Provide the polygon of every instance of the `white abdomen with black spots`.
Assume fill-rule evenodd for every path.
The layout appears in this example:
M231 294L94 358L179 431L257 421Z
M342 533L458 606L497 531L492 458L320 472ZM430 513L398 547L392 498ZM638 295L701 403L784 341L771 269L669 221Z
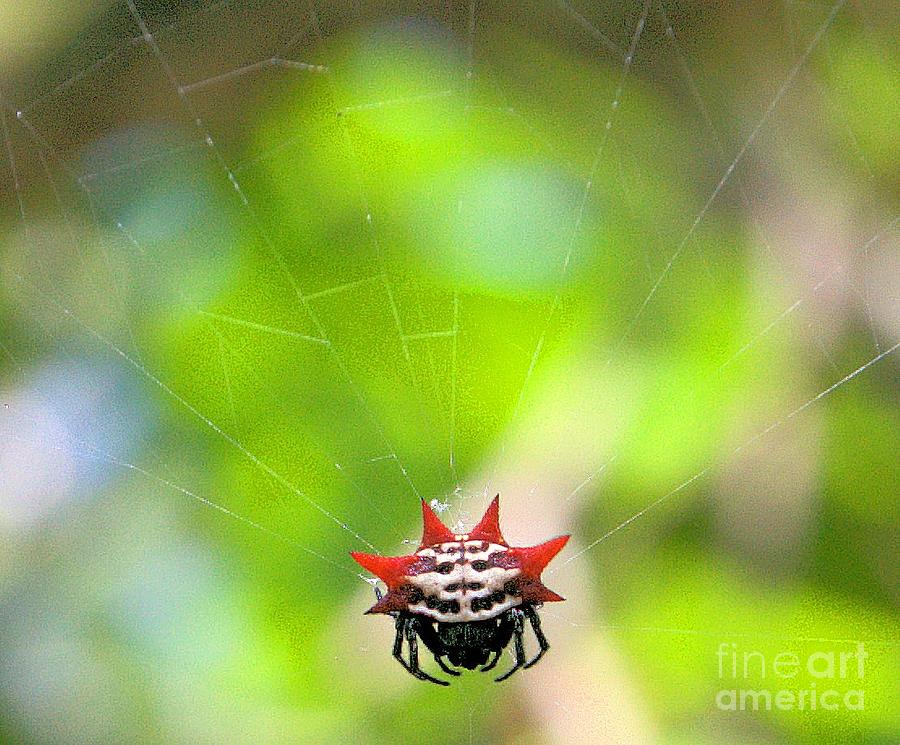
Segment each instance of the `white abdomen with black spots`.
M460 536L460 541L427 547L415 552L417 556L434 560L435 569L408 576L408 583L422 594L421 600L408 605L408 612L427 616L443 623L480 621L493 618L522 603L521 597L517 595L514 580L521 574L519 569L493 565L500 555L510 550L506 546L474 540L467 540L468 536Z

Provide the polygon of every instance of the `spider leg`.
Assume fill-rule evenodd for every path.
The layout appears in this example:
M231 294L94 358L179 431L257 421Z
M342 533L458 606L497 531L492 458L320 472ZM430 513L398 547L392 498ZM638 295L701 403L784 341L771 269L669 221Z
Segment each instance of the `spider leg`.
M517 608L513 608L509 612L512 619L512 631L514 646L514 664L512 668L502 675L495 679L496 682L502 682L508 678L519 669L524 666L525 660L525 653L523 639L524 625L523 621L524 613Z
M418 661L418 649L416 624L414 620L410 619L405 622L406 637L409 647L409 664L407 668L414 676L422 680L426 680L444 686L448 686L449 682L438 679L431 676L420 669Z
M409 672L413 674L407 662L402 658L402 645L405 634L405 619L398 614L395 623L396 632L392 652L392 656Z
M455 676L459 676L462 674L460 672L454 669L447 666L444 662L441 657L435 654L434 658L441 670L448 674Z
M440 684L447 685L446 683L427 677L424 672L418 669L417 661L417 657L413 657L414 648L411 643L410 650L411 662L415 659L415 668L402 657L402 646L404 638L408 638L409 630L409 619L398 612L395 623L396 633L392 653L393 656L410 674L419 679L431 680Z
M549 643L542 631L540 619L537 613L532 605L528 604L524 606L524 612L531 625L540 648L536 656L524 665L525 669L529 668L537 663L549 648Z
M481 667L479 671L483 672L488 671L494 668L498 663L502 653L501 648L493 652L493 657L488 663Z
M445 664L442 658L446 653L444 646L434 629L431 623L421 618L415 619L416 628L420 638L426 646L432 653L437 664L445 672L454 676L459 676L460 672L449 667Z

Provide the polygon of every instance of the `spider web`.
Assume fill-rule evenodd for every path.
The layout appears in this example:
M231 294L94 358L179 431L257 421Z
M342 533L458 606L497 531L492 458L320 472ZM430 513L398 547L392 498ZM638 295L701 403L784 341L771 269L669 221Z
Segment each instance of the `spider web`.
M585 4L399 4L391 9L228 1L184 7L127 1L89 19L50 62L12 70L0 88L0 128L5 149L3 283L4 310L3 513L11 537L23 552L4 604L3 693L12 713L2 726L38 741L140 732L140 712L153 703L161 739L214 738L327 742L364 723L378 742L403 725L405 705L387 702L383 718L354 705L341 712L327 691L365 692L374 678L421 708L435 703L389 666L389 624L357 618L369 582L347 555L349 549L393 553L416 541L417 499L430 500L452 526L470 526L496 491L502 493L507 539L522 544L574 530L572 548L547 571L548 582L570 600L542 611L554 651L519 688L524 724L503 708L506 694L468 676L446 694L466 710L469 743L534 730L560 741L642 741L655 725L678 734L680 717L705 717L711 741L743 732L747 722L716 718L703 709L719 639L800 645L868 643L883 651L877 670L889 670L893 627L875 612L856 620L837 599L814 593L785 613L776 601L762 608L772 618L718 613L753 598L733 564L796 579L795 557L811 544L817 466L826 458L829 417L873 417L862 431L890 434L889 378L896 367L896 209L853 90L841 95L847 46L862 38L875 56L884 28L864 4L783 3L776 31L734 9L724 16L754 36L723 63L714 53L716 25L703 9L651 1L591 8ZM881 732L889 705L881 697L861 721L765 720L783 736ZM694 531L724 545L693 586L681 566ZM698 612L684 610L666 583L701 593ZM696 671L685 695L673 691L672 665ZM827 137L810 136L824 110L834 119ZM767 513L777 509L792 532L780 537ZM87 632L94 622L109 651L105 660ZM641 701L655 693L668 703L652 716ZM425 728L438 736L446 698ZM78 693L62 695L53 679L75 684Z

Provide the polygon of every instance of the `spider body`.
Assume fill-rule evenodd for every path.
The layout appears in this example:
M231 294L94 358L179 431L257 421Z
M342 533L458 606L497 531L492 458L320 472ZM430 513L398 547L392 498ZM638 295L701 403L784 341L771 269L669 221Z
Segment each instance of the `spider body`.
M422 502L424 529L421 544L414 554L396 557L357 553L351 554L358 563L385 582L389 592L383 596L376 590L378 602L366 613L384 613L395 617L394 656L414 677L443 685L449 684L422 671L418 661L418 639L423 642L444 672L455 676L460 674L448 666L487 671L496 665L503 650L513 642L514 666L496 681L504 680L517 670L535 664L550 646L541 630L536 608L547 601L562 601L562 597L545 587L540 580L541 571L566 543L570 536L561 536L534 547L509 547L499 530L499 500L495 497L478 525L466 534L452 534L426 503ZM523 637L526 620L531 625L540 649L534 658L526 662ZM403 658L402 651L404 639L409 646L409 661Z

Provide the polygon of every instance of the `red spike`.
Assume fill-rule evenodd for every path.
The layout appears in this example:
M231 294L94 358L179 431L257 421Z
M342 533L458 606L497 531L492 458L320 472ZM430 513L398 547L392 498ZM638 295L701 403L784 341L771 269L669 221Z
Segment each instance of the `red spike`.
M357 552L350 552L351 557L365 569L378 577L387 585L389 589L398 585L408 573L409 568L418 558L414 555L394 557Z
M564 597L546 587L542 586L541 590L536 595L535 600L541 602L550 602L565 601Z
M455 536L441 521L426 502L422 499L423 534L420 547L443 543L455 541Z
M400 593L390 591L364 613L368 614L389 613L399 611L403 611L408 609L408 599Z
M506 545L499 526L499 493L491 502L478 525L469 532L470 539L485 541L492 543Z
M564 598L548 588L541 581L540 576L542 571L567 543L570 535L563 535L549 540L536 546L528 547L512 547L509 552L514 556L522 572L520 582L522 599L529 602L552 602L565 600Z
M522 584L522 597L524 601L538 603L562 601L566 599L543 585L540 581L536 580Z
M566 544L571 536L561 535L536 546L528 547L514 547L509 550L517 558L523 574L528 578L539 579L541 573L546 566Z

